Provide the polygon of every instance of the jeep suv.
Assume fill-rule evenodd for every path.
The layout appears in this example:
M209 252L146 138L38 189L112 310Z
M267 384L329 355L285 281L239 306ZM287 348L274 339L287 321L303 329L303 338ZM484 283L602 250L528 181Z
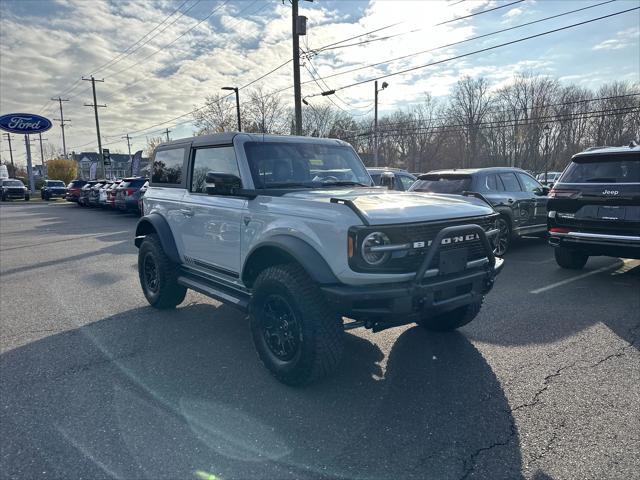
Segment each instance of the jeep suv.
M549 194L548 212L548 225L551 245L555 247L555 258L560 267L570 269L582 269L590 256L608 256L640 259L640 147L633 143L627 147L592 148L573 156L571 162Z
M156 147L152 160L152 175L143 202L144 215L136 227L139 278L146 300L156 308L172 308L181 303L190 288L248 313L253 339L262 362L283 384L298 385L309 383L331 372L338 364L343 347L345 329L364 327L376 331L413 322L433 331L453 330L470 322L477 314L503 263L495 257L489 240L497 235L495 210L477 198L435 196L376 188L354 149L342 140L227 133L173 141Z

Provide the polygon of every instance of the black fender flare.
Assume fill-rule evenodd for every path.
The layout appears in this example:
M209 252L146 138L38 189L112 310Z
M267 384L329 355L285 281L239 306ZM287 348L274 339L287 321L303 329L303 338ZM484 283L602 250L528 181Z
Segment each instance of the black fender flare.
M180 263L179 255L172 232L165 218L161 215L157 213L151 213L151 214L141 217L136 226L135 245L139 248L146 235L155 232L158 236L165 254L169 257L172 262L176 263Z
M255 264L256 256L259 256L261 252L273 252L273 248L279 250L300 264L311 278L319 284L324 285L335 284L340 283L326 261L318 251L307 242L299 238L287 235L280 234L274 236L252 248L248 254L243 266L241 278L244 284L248 285L252 284L252 275L251 266Z

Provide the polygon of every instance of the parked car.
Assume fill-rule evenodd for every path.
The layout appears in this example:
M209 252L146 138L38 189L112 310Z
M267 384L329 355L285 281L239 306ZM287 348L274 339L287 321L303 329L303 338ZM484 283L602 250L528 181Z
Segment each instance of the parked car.
M87 182L81 189L80 195L78 201L78 205L82 207L89 207L89 197L93 187L99 182L95 180Z
M117 187L121 184L122 180L118 180L113 182L111 186L107 189L106 194L106 207L111 208L115 208L115 201L116 191Z
M124 179L116 190L115 203L116 208L122 211L138 211L139 207L139 200L141 196L140 190L146 182L146 179L142 177L131 177Z
M64 182L60 180L45 180L41 188L41 198L44 200L49 200L56 197L65 199L67 191Z
M149 185L149 181L147 180L140 189L138 204L138 209L141 215L142 215L144 211L143 204L143 199L144 195L147 190Z
M571 162L549 194L548 213L549 242L553 246L556 260L560 267L568 269L582 269L590 256L607 256L640 259L640 146L633 143L626 147L607 147L586 150L573 156Z
M561 176L563 172L548 172L545 174L544 172L537 175L536 179L542 184L551 188Z
M104 183L99 189L98 204L101 207L105 208L107 205L107 191L113 186L114 182L115 181L109 180Z
M440 170L421 175L412 187L411 191L441 194L454 194L459 195L465 192L473 192L481 194L494 208L500 215L498 223L500 231L496 244L496 254L501 256L506 253L513 238L528 234L546 234L547 196L549 189L542 185L524 170L507 167L493 167L491 168Z
M12 199L21 199L27 201L30 199L30 195L28 189L21 180L8 178L0 180L1 197L2 201L6 201Z
M403 191L407 191L411 185L415 182L416 177L404 170L396 168L379 167L367 168L367 169L376 186L387 186L390 190Z
M87 181L78 179L74 179L67 186L66 200L70 202L78 202L81 194L81 190L83 186L87 184Z
M104 185L108 181L104 180L100 180L94 185L93 185L89 191L88 202L88 206L95 207L99 206L100 190Z
M182 303L189 288L229 304L247 313L255 346L263 363L279 381L292 385L308 384L326 375L338 367L345 340L344 330L360 327L378 331L415 321L427 330L443 331L456 329L474 320L504 261L495 257L489 239L498 233L495 224L498 214L484 201L474 198L444 196L432 198L419 194L371 188L371 177L350 144L336 139L228 133L172 141L157 147L152 158L153 174L144 197L144 214L136 227L134 243L138 248L138 275L144 295L151 305L164 310ZM354 320L344 324L343 317Z

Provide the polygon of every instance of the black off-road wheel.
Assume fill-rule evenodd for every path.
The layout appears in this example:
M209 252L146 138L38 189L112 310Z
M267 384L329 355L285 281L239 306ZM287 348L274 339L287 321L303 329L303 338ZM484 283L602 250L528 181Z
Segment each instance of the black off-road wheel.
M282 383L293 386L299 386L312 383L333 372L340 362L344 345L344 331L341 317L332 311L315 283L300 266L293 264L271 266L260 273L253 286L253 296L250 308L250 318L252 335L259 357L268 370Z
M563 247L555 247L554 252L556 261L559 266L565 269L579 270L584 267L588 260L589 256L583 253Z
M497 226L499 231L498 235L496 239L495 250L495 255L502 256L506 253L509 248L511 242L511 238L512 234L510 222L505 216L500 216L497 221Z
M469 323L477 316L480 311L483 301L481 300L474 303L437 315L426 315L416 323L429 331L443 332L452 331Z
M138 269L140 282L144 295L151 306L160 309L173 309L185 299L187 288L177 283L178 271L178 266L167 257L156 234L150 234L145 237L139 249L138 260Z

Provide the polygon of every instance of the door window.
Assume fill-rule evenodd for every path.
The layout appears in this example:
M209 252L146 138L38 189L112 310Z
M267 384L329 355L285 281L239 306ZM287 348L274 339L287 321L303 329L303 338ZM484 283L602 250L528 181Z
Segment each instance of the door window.
M504 191L504 189L502 183L498 178L496 174L491 174L486 177L485 181L486 189L489 191L493 192L500 191Z
M542 191L542 186L538 182L528 175L522 173L518 173L518 177L523 185L525 191L530 192Z
M499 176L503 184L506 192L516 192L522 190L518 181L514 173L508 172L504 173L500 173Z
M233 146L223 146L225 147L202 148L195 150L191 183L191 191L195 193L206 193L206 176L208 172L223 173L231 174L239 176L239 170Z
M177 185L181 183L184 157L184 148L176 148L156 151L153 163L152 179L152 183L157 184Z

